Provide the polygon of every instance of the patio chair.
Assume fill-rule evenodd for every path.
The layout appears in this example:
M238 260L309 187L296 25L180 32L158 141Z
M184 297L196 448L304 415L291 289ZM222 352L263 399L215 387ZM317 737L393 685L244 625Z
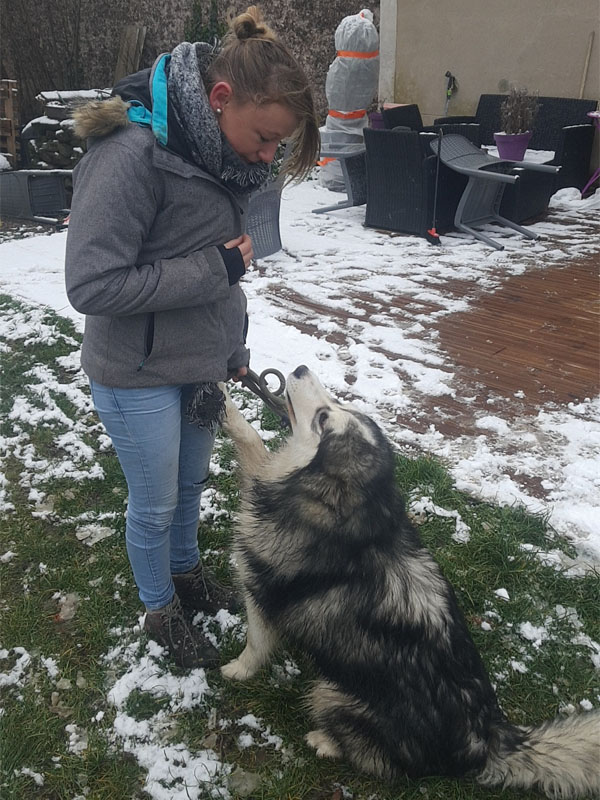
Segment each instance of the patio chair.
M382 109L383 124L386 129L393 129L397 127L405 127L418 132L439 133L440 128L443 134L454 133L463 135L476 145L480 145L480 127L477 123L443 124L436 124L429 126L424 126L418 104L407 104Z
M346 198L334 204L313 209L312 213L325 213L355 206L363 205L367 202L365 148L364 143L351 143L343 142L337 143L333 141L323 145L320 152L320 157L338 159L341 168Z
M248 206L246 228L246 232L252 240L254 258L261 259L278 252L282 247L279 222L281 198L283 183L283 178L278 176L275 180L269 181L263 186L251 195Z
M279 220L280 216L281 195L285 179L282 168L277 176L270 179L261 187L250 195L247 212L246 227L246 232L252 240L254 259L261 259L273 254L282 249ZM288 142L285 148L281 164L281 168L291 154L291 146Z
M425 236L433 223L437 160L429 148L429 143L436 135L404 129L385 130L366 128L364 132L366 151L367 183L367 202L365 226L396 232ZM440 164L438 186L438 196L435 225L438 233L453 229L455 210L468 181L464 176Z
M506 174L507 170L516 168L556 174L559 168L552 166L523 161L515 162L489 156L463 136L451 134L431 141L430 146L434 153L439 154L442 163L451 169L468 177L468 182L456 209L455 220L455 227L501 251L504 247L474 227L490 222L494 222L512 229L531 239L537 239L536 234L500 215L499 211L505 186L519 182L519 174Z
M17 170L0 172L0 214L5 216L47 222L57 221L66 215L70 206L70 195L66 185L72 178L72 170L35 170Z

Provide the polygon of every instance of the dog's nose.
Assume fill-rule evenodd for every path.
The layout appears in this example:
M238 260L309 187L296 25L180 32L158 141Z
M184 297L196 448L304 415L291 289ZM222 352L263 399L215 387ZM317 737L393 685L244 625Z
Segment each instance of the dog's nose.
M309 372L308 368L304 365L300 365L294 370L292 374L297 378L300 378L305 375Z

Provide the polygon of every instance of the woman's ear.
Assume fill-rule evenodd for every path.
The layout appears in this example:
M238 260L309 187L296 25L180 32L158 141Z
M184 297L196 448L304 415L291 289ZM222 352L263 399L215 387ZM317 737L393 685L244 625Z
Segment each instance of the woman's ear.
M233 91L231 85L224 81L219 81L212 88L209 95L209 102L212 109L218 114L222 113L224 107L230 102L233 95Z

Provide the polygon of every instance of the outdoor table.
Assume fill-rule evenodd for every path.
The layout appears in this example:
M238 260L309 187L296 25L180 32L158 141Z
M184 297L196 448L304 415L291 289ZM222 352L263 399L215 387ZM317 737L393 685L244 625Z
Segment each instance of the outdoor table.
M555 156L555 151L543 150L535 150L527 149L525 156L526 160L531 163L545 164L551 162ZM485 146L481 148L486 151L490 156L499 157L498 151L497 147L491 146Z

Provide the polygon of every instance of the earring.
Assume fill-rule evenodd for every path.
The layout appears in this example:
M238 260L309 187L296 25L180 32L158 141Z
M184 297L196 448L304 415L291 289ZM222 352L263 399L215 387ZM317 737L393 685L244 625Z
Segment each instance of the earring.
M217 115L221 115L222 113L222 109L221 107L217 107L215 110L215 111Z

